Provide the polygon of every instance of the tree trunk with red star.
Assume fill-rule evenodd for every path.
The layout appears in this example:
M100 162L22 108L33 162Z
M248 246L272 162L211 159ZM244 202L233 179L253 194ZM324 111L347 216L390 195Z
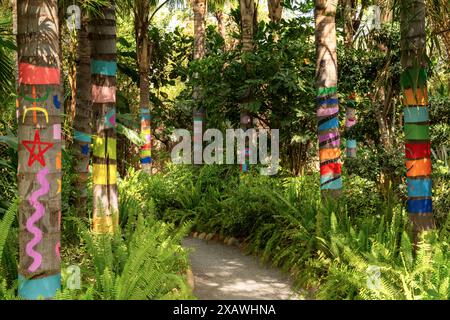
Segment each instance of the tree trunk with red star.
M19 73L17 106L19 146L18 188L20 197L19 216L19 240L20 244L19 267L19 296L25 299L52 298L60 287L60 231L61 209L61 123L60 112L61 104L60 61L58 21L58 6L56 0L18 0L17 5L18 18L17 25L18 67Z

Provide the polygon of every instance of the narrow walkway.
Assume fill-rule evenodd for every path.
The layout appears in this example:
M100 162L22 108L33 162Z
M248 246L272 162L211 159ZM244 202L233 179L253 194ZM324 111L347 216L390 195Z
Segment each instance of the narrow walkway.
M277 269L270 268L259 263L255 257L243 255L239 248L229 246L213 241L205 241L190 237L183 240L183 244L186 248L190 248L190 260L195 280L195 285L194 294L201 300L293 300L298 299L291 289L291 281Z

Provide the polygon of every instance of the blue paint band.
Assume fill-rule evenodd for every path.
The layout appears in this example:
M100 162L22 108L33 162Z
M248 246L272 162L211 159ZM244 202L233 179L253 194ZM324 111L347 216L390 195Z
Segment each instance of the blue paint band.
M421 199L419 200L415 199L411 199L407 201L407 209L408 213L431 213L432 211L432 200L430 199Z
M140 112L142 113L140 114L150 114L150 110L147 108L141 108Z
M432 180L430 179L415 179L407 178L408 194L409 197L431 197L432 195Z
M337 99L330 99L320 100L318 97L317 101L318 105L322 106L323 105L334 105L339 103L339 100Z
M53 103L55 108L59 110L61 106L61 104L59 100L58 95L54 95L53 98Z
M340 176L339 178L329 183L325 184L322 187L321 185L321 190L333 190L342 189L342 179Z
M18 293L20 297L29 300L36 300L39 298L49 299L54 297L56 293L61 287L61 274L57 274L49 277L38 279L33 279L27 280L24 276L19 275L18 282Z
M412 123L425 122L429 121L429 114L428 107L406 107L403 112L404 116L404 119L405 123Z
M94 74L98 74L108 76L115 76L117 72L117 66L116 62L111 61L93 60L91 62L91 73Z
M74 134L74 139L78 141L89 143L91 143L92 139L90 135L81 132L75 131Z
M353 149L357 148L357 141L355 140L347 140L347 144L346 142L347 148Z
M320 125L319 124L318 130L321 131L327 130L340 127L339 126L339 122L337 118L334 118L330 120Z
M151 120L151 115L149 114L142 114L141 116L141 120Z
M152 158L150 157L145 157L147 158L142 158L141 160L141 164L151 164L152 162Z
M82 148L82 154L84 155L88 155L90 150L89 145L87 144L85 145L83 145Z

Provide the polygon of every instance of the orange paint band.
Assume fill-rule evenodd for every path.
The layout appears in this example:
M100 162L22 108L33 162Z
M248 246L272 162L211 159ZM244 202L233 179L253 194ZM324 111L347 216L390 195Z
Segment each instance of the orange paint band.
M321 162L333 159L340 157L341 153L341 152L339 148L333 148L329 149L322 149L319 151L319 155Z
M427 88L417 88L415 93L413 89L405 89L404 92L404 105L424 106L428 105L428 97Z
M412 160L406 161L407 175L407 177L428 176L431 174L431 159L427 158L423 159L417 160Z

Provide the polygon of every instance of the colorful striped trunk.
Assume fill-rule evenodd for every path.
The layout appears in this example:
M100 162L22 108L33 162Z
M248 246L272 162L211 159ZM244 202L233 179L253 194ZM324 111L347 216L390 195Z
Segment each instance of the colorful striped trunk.
M62 96L59 57L58 7L56 0L21 0L17 2L18 18L18 30L17 37L19 74L17 107L19 144L18 185L20 199L19 216L19 296L25 299L52 298L61 287L60 260L61 185L61 170L62 162L61 147L62 143L61 132L60 102Z
M116 183L117 179L116 126L116 72L117 68L116 59L116 33L115 6L113 0L110 7L102 7L102 15L91 20L90 25L90 37L92 46L91 59L92 100L93 104L94 128L95 134L93 144L93 189L94 195L93 230L97 233L114 233L118 225L118 192Z
M342 188L341 167L340 158L341 154L340 147L340 143L339 122L338 117L339 111L337 89L337 65L336 42L335 17L336 11L336 4L329 1L315 0L315 17L316 29L315 33L317 50L316 79L317 95L317 108L318 130L320 169L320 187L324 198L334 198L338 197Z
M354 134L353 129L357 122L356 116L355 101L355 93L352 93L349 97L347 102L346 111L346 122L345 126L347 142L346 140L346 153L347 157L352 158L356 158L357 146L357 142Z
M151 172L152 156L151 150L152 146L151 129L151 115L148 106L146 108L141 106L141 136L145 143L142 147L140 152L141 162L142 167L144 171L149 173Z
M401 85L403 90L405 147L408 193L407 210L413 223L415 239L420 231L433 228L434 224L432 210L431 150L429 130L429 116L426 67L427 63L426 57L425 8L424 0L403 0L401 4L402 11L401 18L401 44L402 54L401 59L403 70L401 77Z

